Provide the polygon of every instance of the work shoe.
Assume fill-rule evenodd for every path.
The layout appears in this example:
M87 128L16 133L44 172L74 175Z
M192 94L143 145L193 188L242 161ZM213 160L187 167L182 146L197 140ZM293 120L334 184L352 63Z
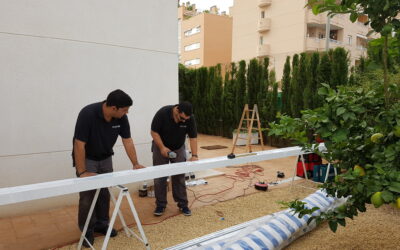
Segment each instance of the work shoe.
M94 232L99 233L103 235L106 235L107 233L108 227L103 227L105 228L99 228L101 229L96 228L95 227ZM110 237L114 237L117 236L118 232L114 229L112 229L110 235Z
M160 216L164 213L165 209L164 207L159 207L157 206L153 214L156 216Z
M182 207L184 208L180 208L180 211L186 216L191 216L191 210L187 207Z
M93 247L94 241L94 237L93 232L89 231L91 232L86 232L85 237L86 239L83 240L82 246L86 247L87 248L91 248L91 246L90 246L91 244ZM88 244L88 240L89 242ZM90 243L90 244L89 246L89 243Z

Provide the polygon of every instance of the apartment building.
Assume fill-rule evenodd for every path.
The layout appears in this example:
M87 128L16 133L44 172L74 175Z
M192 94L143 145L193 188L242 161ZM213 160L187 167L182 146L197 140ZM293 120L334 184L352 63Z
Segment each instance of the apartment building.
M232 61L247 60L257 57L270 57L271 67L275 68L277 75L277 80L281 78L286 57L291 56L296 53L318 51L325 51L326 47L326 32L327 14L314 15L311 9L305 7L307 0L234 0L234 5L230 8L230 13L233 19L232 46ZM350 62L353 66L361 56L366 56L366 48L368 39L366 35L370 31L369 27L362 24L367 20L366 16L360 17L358 21L353 23L349 20L348 15L337 15L330 19L329 48L334 48L340 46L346 48L349 52Z
M223 13L219 14L216 6L211 7L209 11L197 12L195 5L186 6L183 3L178 10L178 27L179 53L180 51L179 61L186 66L196 68L203 66L214 66L219 63L223 64L229 64L231 61L232 47L232 18Z

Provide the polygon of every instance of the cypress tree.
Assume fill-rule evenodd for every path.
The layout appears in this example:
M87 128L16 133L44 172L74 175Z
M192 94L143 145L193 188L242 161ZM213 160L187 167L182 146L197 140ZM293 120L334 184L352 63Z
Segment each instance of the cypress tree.
M317 80L318 82L317 87L317 91L318 93L318 89L322 86L321 83L330 84L331 72L332 71L331 66L331 62L328 53L324 53L320 61L317 71ZM323 97L317 95L316 100L316 107L318 107L322 106L324 102Z
M305 68L307 69L306 72L306 86L304 87L303 98L303 109L311 109L313 104L312 103L313 96L312 91L312 77L311 60L309 56L307 56L305 63L306 63Z
M236 76L235 85L235 101L236 99L235 106L235 117L237 121L237 123L239 123L243 110L244 106L246 103L246 62L242 59L239 63L239 68Z
M297 84L298 84L298 90L299 92L296 99L296 105L299 105L300 109L300 110L304 109L305 103L304 105L303 95L304 97L304 92L307 86L307 57L306 53L301 53L300 56L299 68Z
M338 47L333 51L332 56L332 76L331 87L333 88L337 88L337 86L342 85L346 85L348 81L348 70L349 64L348 53L344 48Z
M235 69L234 70L235 64L233 63L232 62L230 72L226 71L225 76L223 91L223 99L222 103L223 109L222 115L223 123L223 136L225 137L232 138L232 132L235 126L234 115L234 107L235 103L234 92L234 81L231 80L229 76L231 75L232 78L232 73Z
M206 111L205 115L207 115L207 123L205 127L205 134L210 134L211 136L216 125L215 108L213 101L214 95L213 91L215 83L215 68L213 65L212 67L208 67L208 72L207 85L208 89L207 90L204 94L204 98L206 99L206 106L203 107Z
M318 93L318 85L319 87L318 78L318 67L320 59L320 55L318 52L314 52L311 57L309 75L310 73L311 91L312 95L311 98L312 102L311 103L311 108L313 109L318 107L318 103L317 99Z
M257 96L259 89L260 91L260 86L259 75L260 77L258 60L256 59L252 59L249 64L247 74L247 103L249 104L249 108L250 108L254 107L252 106L257 103Z
M218 135L220 129L219 129L221 125L220 123L221 117L221 109L222 87L221 66L219 63L217 66L213 67L210 68L210 72L209 73L210 77L208 78L212 79L210 82L211 86L210 87L210 111L211 111L208 116L209 122L209 133L213 135Z
M364 73L366 68L365 59L366 58L362 57L361 56L359 64L356 69L357 69L357 72L360 73Z
M194 95L193 101L194 111L196 115L196 120L198 128L198 132L202 133L206 133L208 114L207 108L209 107L208 98L203 95L209 92L208 81L208 71L206 67L202 67L196 70L196 79Z
M179 64L179 93L179 101L187 101L192 102L195 83L195 70L187 68L182 64Z
M291 89L290 95L291 93L290 99L291 97L291 113L293 117L300 117L300 111L302 107L298 104L301 103L302 95L301 89L300 89L298 84L299 76L299 58L298 54L293 55L292 66L292 73L290 91Z
M290 56L287 56L286 61L284 66L284 70L282 80L282 113L284 113L290 116L291 114L291 108L290 103L291 105L290 90L290 83L291 79L290 72L291 74L290 60Z
M270 82L273 87L272 89L271 98L271 114L270 121L276 121L276 118L278 110L278 83L276 80L275 75L275 71L271 71L270 78Z
M265 57L260 65L260 88L257 95L257 101L258 109L261 121L261 125L263 128L267 127L267 115L266 113L267 109L265 108L266 104L268 90L269 84L269 69L268 71L269 63L269 58Z

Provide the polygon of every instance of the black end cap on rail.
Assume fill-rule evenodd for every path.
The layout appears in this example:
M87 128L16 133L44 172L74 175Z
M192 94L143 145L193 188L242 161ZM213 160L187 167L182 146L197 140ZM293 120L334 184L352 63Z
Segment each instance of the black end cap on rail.
M232 154L228 154L227 157L229 159L234 159L235 158L235 154L231 153Z

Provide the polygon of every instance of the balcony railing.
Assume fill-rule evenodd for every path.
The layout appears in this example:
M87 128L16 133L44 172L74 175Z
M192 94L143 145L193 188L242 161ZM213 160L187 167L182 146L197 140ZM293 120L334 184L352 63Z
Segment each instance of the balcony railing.
M324 50L326 45L326 40L325 38L311 37L307 37L307 42L306 44L307 50L311 51L318 50L316 51L323 50ZM329 39L330 45L331 46L333 47L344 46L343 42L341 41L336 40L332 39Z
M307 22L310 23L314 23L321 24L325 22L326 22L326 16L322 14L314 15L312 11L313 10L308 10L307 13Z
M270 45L266 44L262 44L264 45L259 45L258 48L258 57L264 57L270 55Z
M271 19L269 18L261 18L259 21L258 31L260 32L264 32L269 30L270 28L271 23Z
M271 4L272 0L259 0L258 2L258 6L261 7L269 6Z

